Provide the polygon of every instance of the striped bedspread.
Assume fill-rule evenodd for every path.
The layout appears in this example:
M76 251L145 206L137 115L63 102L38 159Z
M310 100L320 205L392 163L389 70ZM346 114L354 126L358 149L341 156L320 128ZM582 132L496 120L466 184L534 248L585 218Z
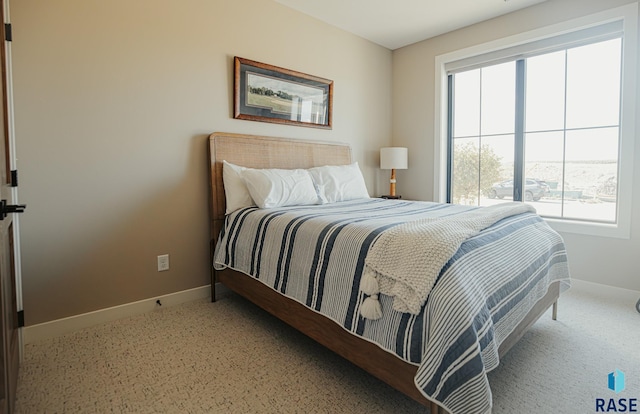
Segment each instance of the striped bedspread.
M477 207L394 200L370 199L315 206L299 206L271 209L248 208L239 210L228 216L216 246L213 265L219 270L229 267L254 277L275 290L328 317L350 332L375 343L382 348L417 366L416 385L427 398L436 401L453 414L485 413L492 407L491 393L486 373L498 366L498 347L544 294L554 280L570 281L563 239L536 214L525 213L503 219L465 241L443 268L421 311L417 315L395 311L392 307L392 298L381 294L382 318L375 320L364 319L359 312L365 296L359 288L367 253L382 232L407 221L456 215Z

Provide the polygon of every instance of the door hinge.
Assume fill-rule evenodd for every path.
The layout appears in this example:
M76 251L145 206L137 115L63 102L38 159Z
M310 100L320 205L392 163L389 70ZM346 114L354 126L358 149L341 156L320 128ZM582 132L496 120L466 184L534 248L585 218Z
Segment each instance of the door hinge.
M25 326L24 315L24 310L21 310L17 312L18 326L18 328L24 327Z
M18 171L16 170L11 170L11 187L17 187L18 185Z
M12 40L12 27L11 23L6 23L4 24L5 28L5 40L11 42Z

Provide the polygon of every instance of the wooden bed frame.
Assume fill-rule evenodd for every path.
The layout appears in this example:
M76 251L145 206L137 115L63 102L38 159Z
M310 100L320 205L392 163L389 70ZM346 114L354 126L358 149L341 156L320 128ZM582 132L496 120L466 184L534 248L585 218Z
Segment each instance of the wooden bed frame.
M443 408L423 396L413 382L418 367L408 363L372 343L350 333L333 321L278 293L250 276L231 270L216 271L211 266L212 301L215 301L215 283L219 282L351 362L403 393L429 408L432 414L445 412ZM224 223L225 211L225 197L222 176L222 160L252 168L309 168L315 166L348 164L352 162L351 149L346 144L224 133L214 133L209 137L211 232L211 253L212 257L218 234ZM559 282L556 282L513 332L498 348L501 357L524 335L527 329L552 305L554 320L556 312L556 302L559 295Z

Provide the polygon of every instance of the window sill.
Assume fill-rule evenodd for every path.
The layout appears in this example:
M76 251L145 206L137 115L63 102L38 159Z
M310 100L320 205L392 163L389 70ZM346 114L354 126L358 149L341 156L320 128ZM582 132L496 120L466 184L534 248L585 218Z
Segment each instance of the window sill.
M543 217L544 220L555 230L560 233L570 233L602 237L608 237L624 239L630 239L630 227L621 225L620 223L598 223L590 222L565 220Z

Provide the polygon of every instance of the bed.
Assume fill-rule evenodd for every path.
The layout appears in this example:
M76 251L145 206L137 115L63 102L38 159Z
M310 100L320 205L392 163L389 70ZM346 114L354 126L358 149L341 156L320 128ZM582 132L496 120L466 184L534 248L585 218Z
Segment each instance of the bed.
M476 375L477 381L455 379L466 373L461 369L451 374L450 367L444 366L443 346L458 347L459 338L447 339L449 345L429 345L440 340L435 331L447 331L447 317L439 316L441 312L427 309L447 307L448 299L438 299L437 292L443 290L450 279L442 275L458 271L450 270L439 275L429 299L418 315L407 315L391 309L392 299L383 294L369 295L357 288L352 288L349 310L340 311L318 304L317 293L327 296L341 289L343 274L338 282L322 281L322 287L312 296L302 282L296 283L296 269L308 269L310 265L291 266L287 263L273 263L274 268L286 269L290 287L285 288L280 274L275 282L239 265L244 259L249 267L257 259L245 257L248 249L236 246L223 248L234 234L248 231L252 219L256 223L288 219L306 223L308 217L322 217L327 221L344 220L350 221L345 226L355 225L351 215L364 210L367 223L372 222L374 228L381 229L380 220L399 215L395 211L403 210L406 215L420 217L449 209L454 206L378 199L354 200L326 206L292 206L274 214L272 209L245 208L227 215L223 175L223 161L254 169L306 169L325 165L344 166L352 164L351 148L346 144L223 133L213 133L209 141L211 233L211 289L214 302L216 282L224 285L391 386L429 408L431 413L485 412L491 408L491 395L484 371L495 368L499 360L522 336L531 325L551 306L555 320L557 299L569 280L564 243L536 214L519 214L500 221L474 239L477 246L484 246L492 237L498 241L498 234L526 222L552 239L548 253L542 255L546 263L527 264L527 283L535 293L522 300L522 293L509 293L508 301L519 304L502 312L501 318L510 322L501 325L485 315L483 325L471 326L474 335L479 335L484 347L472 352L483 367L483 372ZM362 303L374 295L384 310L379 320L361 315ZM474 257L472 240L465 240L460 258L447 262L446 269L455 269ZM359 230L350 233L358 234L368 250L382 239L383 230L364 234ZM396 349L389 343L400 342L397 324L405 329L404 344ZM362 266L354 266L348 276L359 280ZM344 324L344 312L349 313L350 326ZM464 385L452 385L451 391L443 392L455 380ZM470 356L458 355L456 364ZM454 313L462 314L458 307L451 305ZM308 299L296 295L293 291L301 291ZM412 343L414 339L421 344L418 348ZM400 227L398 220L390 228ZM284 223L283 230L292 227ZM505 238L501 243L513 243ZM515 229L512 234L525 231Z

